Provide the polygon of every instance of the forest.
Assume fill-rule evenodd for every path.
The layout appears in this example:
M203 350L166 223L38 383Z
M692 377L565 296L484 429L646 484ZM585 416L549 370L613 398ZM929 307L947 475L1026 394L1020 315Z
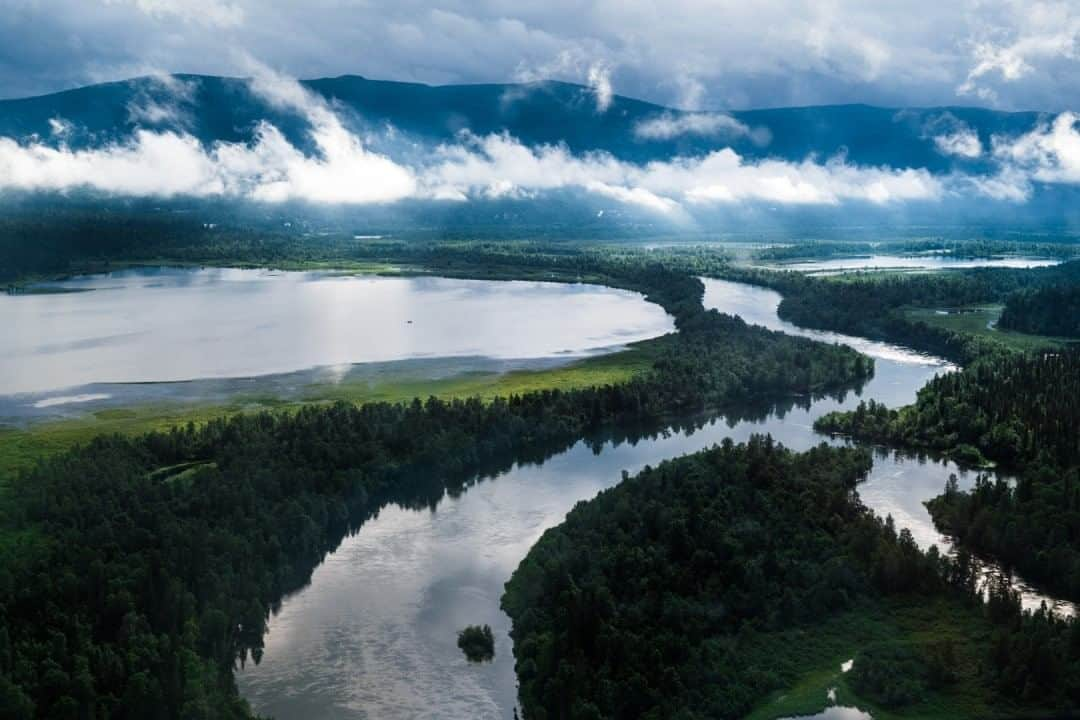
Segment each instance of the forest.
M661 339L653 369L625 384L570 391L540 391L491 401L466 400L310 407L291 413L242 415L133 438L109 435L46 461L10 482L4 491L0 607L0 707L8 717L78 717L185 718L248 717L251 711L235 691L233 664L259 658L268 614L286 593L303 585L322 558L384 503L431 506L445 493L516 461L542 458L583 437L615 427L666 427L668 417L857 385L872 373L872 362L848 349L769 332L701 307L702 283L659 266L636 266L619 280L648 294L676 317L679 332ZM614 261L600 269L617 276L619 265Z
M1061 285L1021 291L1008 295L998 326L1025 333L1074 338L1080 338L1080 285Z
M1009 351L1006 347L990 338L954 331L905 318L902 310L909 307L953 308L982 303L1006 302L1017 292L1064 285L1075 287L1080 284L1080 260L1049 267L1034 269L978 268L940 273L869 273L830 278L809 277L798 273L734 267L719 271L726 278L771 287L784 295L778 311L781 318L801 326L833 331L901 344L947 358L959 364L967 364L982 356Z
M1080 601L1080 432L1080 402L1080 351L1071 350L1058 353L1001 355L981 360L960 372L939 375L919 392L916 404L896 410L874 403L864 403L851 413L834 413L821 417L814 428L869 441L948 454L962 464L983 465L987 459L1018 475L1014 486L1002 480L981 479L969 494L950 487L928 505L937 523L969 548L992 556L1031 579L1067 597Z
M561 525L546 532L508 582L502 605L513 621L512 633L523 715L528 720L567 718L723 718L744 716L772 691L792 686L799 673L784 661L792 649L778 651L774 636L807 645L818 627L834 616L867 614L884 602L931 606L938 601L966 612L976 641L977 667L969 687L993 697L994 714L1006 716L1080 704L1080 627L1040 613L1022 615L1014 592L997 586L985 607L976 592L972 563L963 552L954 562L932 549L922 553L906 530L897 534L890 519L877 518L860 504L854 486L872 465L868 450L819 447L801 455L792 453L760 435L741 446L730 442L647 469L575 508ZM956 648L945 641L897 639L857 656L850 684L862 698L892 710L923 701L931 694L949 694L957 680Z
M1039 242L981 239L965 239L961 241L943 238L863 241L853 240L805 240L795 243L774 245L755 250L753 256L755 260L770 262L785 262L814 259L843 258L885 254L902 255L917 254L942 255L954 258L984 258L1010 254L1021 254L1070 259L1077 255L1075 247L1067 237L1055 242L1050 240Z

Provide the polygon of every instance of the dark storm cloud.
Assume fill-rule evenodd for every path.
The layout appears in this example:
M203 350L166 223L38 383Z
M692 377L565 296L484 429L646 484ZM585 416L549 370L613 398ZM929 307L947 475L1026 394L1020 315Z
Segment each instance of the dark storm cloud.
M731 108L853 102L895 105L978 104L1009 108L1067 110L1080 91L1080 12L1076 0L1029 2L1006 0L912 0L904 3L851 1L807 2L700 0L622 0L521 2L506 0L442 1L314 0L306 3L277 0L2 0L0 19L0 96L19 96L154 71L241 74L249 57L296 77L360 73L371 77L438 83L503 81L543 77L611 83L616 93L692 108Z

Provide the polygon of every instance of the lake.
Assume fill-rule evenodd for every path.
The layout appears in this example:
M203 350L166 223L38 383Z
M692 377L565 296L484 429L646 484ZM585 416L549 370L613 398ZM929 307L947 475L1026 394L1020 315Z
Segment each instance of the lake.
M6 330L0 357L0 395L37 394L24 403L41 409L103 400L112 391L83 387L92 384L152 383L265 376L317 368L424 358L479 357L497 360L581 357L673 331L673 322L662 309L635 293L593 285L534 282L502 282L421 277L384 277L222 268L192 269L156 268L81 277L47 286L58 292L0 296L0 326Z
M455 496L447 494L434 509L415 510L390 505L346 540L314 572L310 585L286 599L271 620L262 662L237 671L238 687L257 711L284 720L304 718L485 718L509 720L517 703L509 620L498 607L504 583L545 529L560 523L573 505L618 482L622 470L635 472L647 465L712 446L728 436L740 442L755 433L770 433L790 449L803 450L823 442L840 443L813 432L812 421L827 411L852 408L863 398L899 405L913 402L917 390L935 374L954 369L944 361L896 346L804 330L781 321L775 314L781 296L771 290L707 279L705 305L740 315L750 323L833 341L848 341L876 358L876 375L861 391L775 411L756 421L714 418L695 431L674 431L632 442L580 442L540 464L518 465ZM953 465L881 451L867 480L858 487L862 501L881 515L891 514L899 527L908 527L919 545L949 547L949 541L934 528L922 501L941 493L950 472L959 475L961 487L970 487L975 477ZM493 663L469 664L456 645L456 632L468 624L491 624L497 638ZM1022 599L1029 607L1044 597L1024 586Z

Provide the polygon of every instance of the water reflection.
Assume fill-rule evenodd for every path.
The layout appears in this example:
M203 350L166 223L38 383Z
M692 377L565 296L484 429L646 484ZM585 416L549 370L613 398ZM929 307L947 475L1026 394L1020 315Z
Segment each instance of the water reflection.
M853 707L845 706L831 705L823 711L812 715L800 716L791 716L780 720L872 720L872 716L868 713Z
M500 359L569 356L664 334L674 326L662 309L631 292L596 285L358 276L218 268L200 270L157 268L81 277L58 284L58 289L93 291L0 296L0 325L7 331L0 355L0 395L48 391L96 383L179 381L201 378L235 378L290 372L312 367L424 357L483 356Z
M309 585L282 603L271 623L261 664L244 668L237 676L241 691L257 711L281 718L510 718L517 700L508 618L498 609L504 583L543 531L559 523L575 504L618 482L622 470L634 472L667 459L706 448L729 437L741 442L756 433L769 433L789 447L801 451L823 442L840 443L812 432L812 422L824 412L852 408L867 397L896 406L914 401L916 391L936 373L952 369L942 361L884 344L863 344L877 359L876 376L859 391L765 408L749 408L726 417L690 419L669 431L633 430L622 436L586 439L545 459L544 452L526 462L493 470L495 479L445 493L438 478L424 502L388 506L345 541L314 573ZM921 546L949 544L934 527L922 501L941 492L950 473L957 473L962 488L974 484L974 474L963 472L950 463L880 450L867 480L858 487L862 501L881 515L892 514L899 527L908 527ZM774 312L780 297L771 291L709 280L705 302L770 328L808 334L779 321ZM496 654L492 663L469 664L456 646L456 632L467 624L490 623L496 635ZM866 718L852 709L833 706L820 718Z
M873 255L861 257L847 257L778 264L773 267L819 275L838 274L844 272L867 270L928 270L965 269L981 267L1020 268L1045 267L1060 264L1061 260L1018 256L1006 256L990 258L963 258L939 255Z
M832 687L827 690L826 697L827 707L822 711L813 715L791 716L779 720L872 720L872 715L855 707L836 705L837 697L836 688ZM855 660L849 659L841 664L840 669L841 674L849 672L853 666Z

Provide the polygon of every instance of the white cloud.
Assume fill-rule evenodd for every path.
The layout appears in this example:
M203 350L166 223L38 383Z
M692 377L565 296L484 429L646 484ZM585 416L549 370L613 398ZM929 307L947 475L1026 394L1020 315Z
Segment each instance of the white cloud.
M50 133L54 137L62 139L70 135L73 129L73 124L61 117L49 118Z
M611 68L618 92L691 110L863 102L893 107L957 104L957 89L971 79L966 92L994 93L1003 107L1060 111L1080 92L1080 64L1073 41L1078 20L1077 0L906 0L902 2L757 0L751 3L728 0L597 0L547 0L542 3L510 3L505 0L435 3L425 0L319 0L305 3L279 0L7 0L17 9L0 24L0 42L13 60L0 68L0 85L7 96L35 94L100 80L121 79L146 66L210 74L237 75L235 58L221 50L225 28L224 42L302 78L357 73L373 78L442 83L506 82L519 67L539 68L564 54L582 57L573 73L536 73L532 79L552 78L586 82L589 65L601 61Z
M300 112L310 124L309 137L319 153L309 156L290 143L276 127L264 122L258 126L251 144L219 142L206 149L191 135L174 131L137 130L130 140L84 150L73 150L64 145L53 147L37 141L22 145L9 138L0 138L0 188L65 191L82 188L124 195L170 196L232 195L272 202L296 199L319 203L368 203L391 202L415 195L418 187L411 170L365 148L360 138L348 131L322 99L307 92L300 84L262 69L252 84L253 90L282 107Z
M466 138L463 144L442 147L439 161L421 173L421 181L434 197L468 197L475 194L504 195L516 189L541 190L576 188L635 203L650 209L670 212L683 204L755 202L790 204L835 204L855 200L881 204L896 201L936 199L944 192L941 183L925 170L898 170L854 167L838 159L824 164L809 161L794 163L772 160L750 163L729 148L696 158L682 158L639 165L623 162L604 152L576 156L560 145L531 148L506 135L491 135L480 138Z
M1033 182L1080 184L1080 115L1066 112L1017 138L994 137L990 157L998 166L995 174L935 176L925 169L856 166L839 157L824 161L749 160L730 148L695 157L679 157L638 165L602 152L574 154L564 145L527 146L507 134L465 135L408 164L376 152L346 126L334 107L295 81L252 64L251 90L281 110L299 114L306 122L312 154L299 149L273 124L260 123L249 143L218 142L207 148L182 130L138 129L128 140L77 150L65 144L73 128L62 118L53 118L51 144L35 138L23 143L0 137L0 189L67 191L82 188L130 196L231 196L266 202L301 200L318 203L386 203L410 198L465 201L471 198L531 197L549 190L579 190L675 217L701 204L762 203L796 205L837 205L853 201L881 204L934 200L953 195L973 195L1019 202L1030 196ZM689 114L652 119L658 123L642 132L658 137L677 132L754 132L725 114ZM928 122L926 131L942 151L971 158L985 154L972 130L949 114Z
M932 140L938 152L947 155L973 159L981 157L984 151L982 143L976 131L951 112L945 111L926 118L921 129L922 138ZM909 112L902 111L894 117L894 121L903 121Z
M154 126L167 124L178 127L188 127L191 121L190 105L194 102L197 88L196 81L186 81L168 73L154 72L145 77L136 94L127 105L128 120L134 124Z
M175 19L207 26L225 27L236 27L243 23L245 15L242 7L237 3L218 0L105 0L106 4L117 5L130 5L147 15L157 19Z
M995 138L993 154L1006 165L1023 171L1035 180L1048 183L1080 183L1080 132L1078 126L1080 115L1073 112L1065 112L1058 115L1052 122L1044 123L1032 131L1013 140Z
M1074 2L1018 2L1014 1L1004 3L1006 18L1001 24L990 24L982 33L984 37L973 39L970 43L973 64L957 90L958 95L973 95L992 102L997 102L1001 84L1012 84L1035 73L1039 65L1063 60L1080 61L1080 16ZM999 80L997 88L992 85L994 79Z
M955 177L954 180L961 189L973 190L975 194L993 200L1021 203L1029 199L1032 191L1030 179L1026 173L1012 166L1006 166L999 169L996 173L989 175L964 175Z
M997 165L996 171L989 175L959 175L952 179L960 189L972 190L977 194L995 200L1022 202L1032 197L1035 182L1054 184L1080 184L1080 114L1065 111L1051 121L1042 123L1031 131L1018 137L994 136L990 154Z
M836 204L853 200L876 203L937 198L942 192L941 184L926 171L855 167L842 161L789 163L775 160L750 162L728 148L698 158L680 158L641 165L622 161L607 153L573 154L564 146L528 147L508 135L463 136L459 143L440 147L426 164L409 167L367 149L358 137L347 129L333 110L294 81L265 72L254 80L251 87L282 106L302 112L310 124L309 137L318 152L307 156L272 125L261 122L251 143L217 143L206 149L192 136L173 131L137 130L129 141L85 150L0 139L0 188L65 191L82 187L121 195L190 196L230 195L268 202L296 199L320 203L379 203L414 198L466 200L471 197L526 197L549 190L577 189L666 214L680 213L687 204L749 202L796 204Z
M603 113L608 110L612 102L614 94L611 78L611 72L609 67L601 62L590 66L587 76L587 83L594 93L596 98L596 107L598 112Z
M8 138L0 138L0 186L25 190L64 190L87 187L115 194L163 196L180 194L203 195L223 192L225 188L215 172L212 158L204 153L194 138L169 132L159 133L139 130L129 142L91 150L75 151L63 147L55 148L39 143L21 145Z
M767 145L771 140L771 134L767 128L761 127L753 129L729 115L721 113L685 113L681 114L664 113L639 122L634 129L635 134L640 138L652 140L666 140L685 135L694 135L732 139L743 137L748 137L759 146Z
M972 159L980 157L983 152L982 144L977 134L968 127L951 133L934 136L933 140L939 152L948 155L953 155Z
M514 70L512 77L515 82L529 84L552 80L558 80L584 83L593 92L597 113L605 113L609 108L615 95L611 77L612 73L612 65L604 59L595 59L583 46L560 50L550 61L533 64L521 61ZM508 91L503 99L506 104L521 99L529 88L515 88Z

